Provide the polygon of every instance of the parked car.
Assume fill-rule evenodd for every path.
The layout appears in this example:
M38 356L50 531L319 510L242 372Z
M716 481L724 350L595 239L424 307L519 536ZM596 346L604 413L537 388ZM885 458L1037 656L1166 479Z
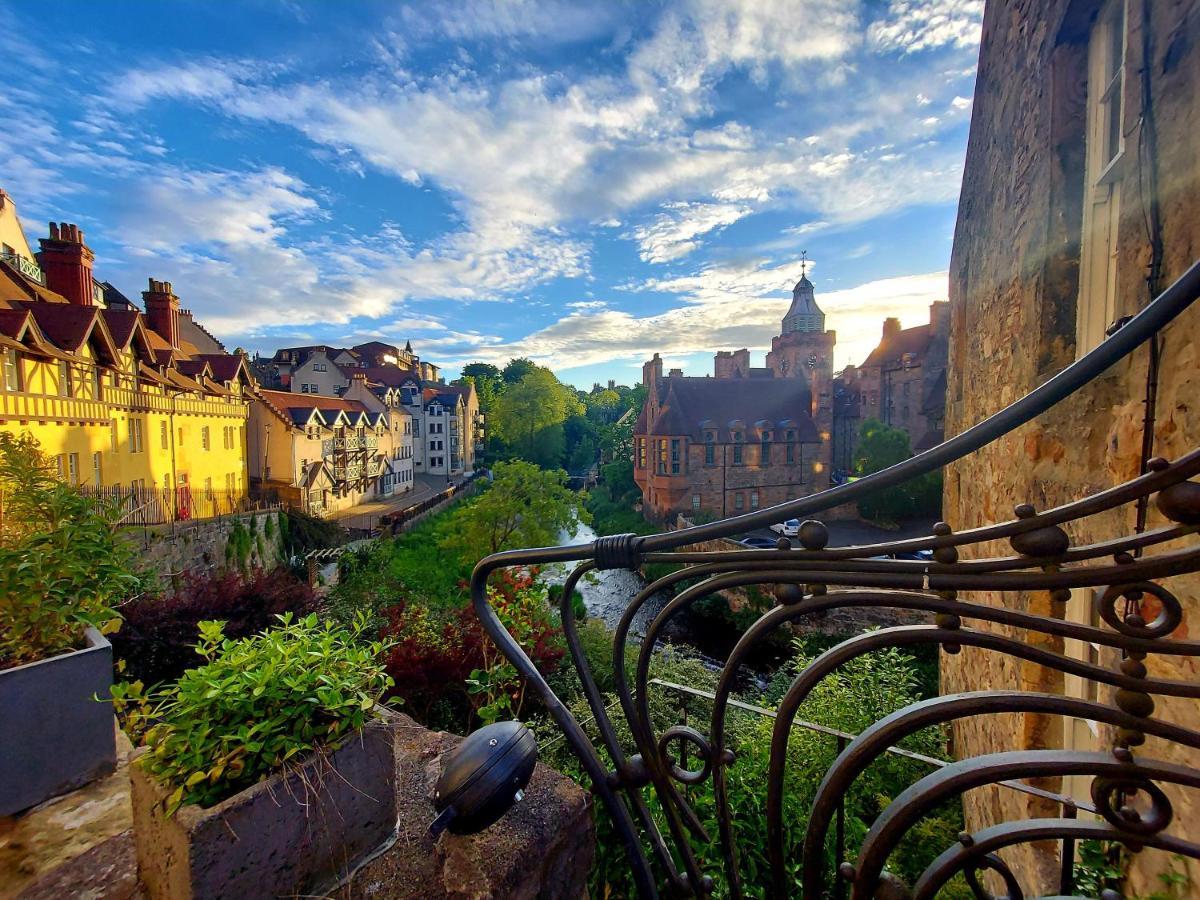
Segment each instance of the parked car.
M771 539L763 537L752 536L741 540L740 543L747 547L757 549L777 549L776 539Z
M787 537L793 537L798 536L801 523L799 519L790 519L785 522L771 525L770 530Z

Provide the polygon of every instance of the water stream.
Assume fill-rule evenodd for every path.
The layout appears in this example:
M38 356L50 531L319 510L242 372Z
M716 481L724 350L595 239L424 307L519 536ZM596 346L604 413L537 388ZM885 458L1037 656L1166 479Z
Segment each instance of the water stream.
M647 583L638 572L622 569L593 571L580 580L578 589L589 616L602 620L611 631L615 629L628 605ZM697 619L685 610L674 615L663 631L660 641L687 647L713 670L719 670L738 636L725 630L719 633L707 622ZM631 643L643 635L671 598L667 592L656 592L645 602L634 618L631 629ZM776 652L767 652L753 659L744 674L760 687L780 661ZM558 545L563 546L589 543L598 536L588 525L580 525L573 534L563 532ZM563 584L575 563L548 565L542 574L550 584Z

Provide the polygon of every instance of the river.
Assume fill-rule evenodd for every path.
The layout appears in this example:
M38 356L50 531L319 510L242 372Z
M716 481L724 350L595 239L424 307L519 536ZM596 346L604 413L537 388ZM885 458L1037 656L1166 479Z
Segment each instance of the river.
M646 584L639 572L623 569L592 571L582 579L578 589L590 617L601 619L610 630L615 629L628 605ZM714 628L711 622L694 617L686 610L674 615L663 631L662 641L688 647L710 668L718 671L739 635L724 628ZM650 597L634 618L630 636L641 637L671 598L667 593L659 592ZM751 659L751 663L744 674L760 688L781 661L778 650L766 650ZM563 546L591 543L598 536L588 525L580 525L573 534L563 532L558 545ZM545 568L543 574L548 583L563 584L575 564L555 564Z

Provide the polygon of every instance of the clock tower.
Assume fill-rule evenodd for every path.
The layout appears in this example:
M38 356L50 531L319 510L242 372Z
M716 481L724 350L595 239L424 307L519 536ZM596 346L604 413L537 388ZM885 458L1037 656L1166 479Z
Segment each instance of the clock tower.
M830 441L832 422L833 353L836 340L836 332L825 330L825 315L816 302L814 287L806 275L807 259L802 261L802 275L794 287L792 303L782 320L781 333L772 339L772 345L766 359L767 367L775 378L804 379L808 384L812 406L811 415L823 440L819 460L827 474L831 460Z

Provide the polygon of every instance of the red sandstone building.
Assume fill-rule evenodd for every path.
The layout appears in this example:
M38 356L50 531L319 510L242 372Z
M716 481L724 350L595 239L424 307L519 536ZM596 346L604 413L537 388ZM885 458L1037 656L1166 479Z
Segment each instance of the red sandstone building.
M949 304L945 300L931 304L929 324L902 329L898 318L885 318L880 342L861 365L846 367L834 380L833 466L836 473L853 472L858 435L863 421L873 419L906 432L915 453L942 442L945 413L946 373L949 333Z
M686 377L676 368L664 378L658 353L642 367L648 397L634 428L634 479L642 490L644 515L651 521L671 520L676 514L714 518L737 514L814 493L829 487L832 417L832 357L836 333L824 330L824 314L816 304L812 282L802 275L763 368L751 367L748 349L716 353L713 377Z

